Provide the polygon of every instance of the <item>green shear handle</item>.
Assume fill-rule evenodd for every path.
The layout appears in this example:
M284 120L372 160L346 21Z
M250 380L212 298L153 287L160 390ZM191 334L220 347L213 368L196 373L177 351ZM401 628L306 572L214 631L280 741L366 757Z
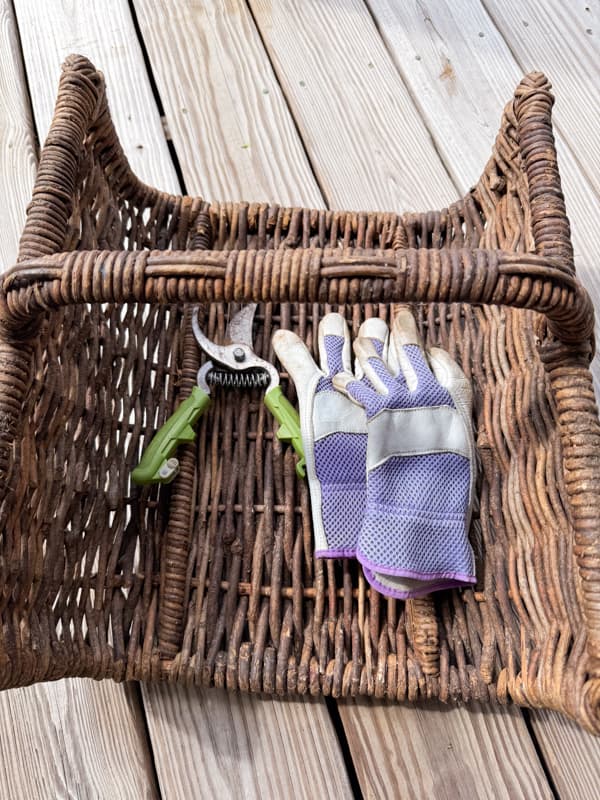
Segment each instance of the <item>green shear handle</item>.
M173 456L179 444L192 442L195 438L195 431L192 427L210 404L210 395L199 386L194 386L190 396L186 399L157 432L148 447L145 451L139 464L132 472L132 481L139 485L145 485L157 483L170 483L175 477L179 470L179 462Z
M179 462L173 455L180 444L194 441L195 437L194 425L210 404L211 397L201 386L194 386L190 395L156 433L138 465L132 472L132 479L135 484L144 485L159 483L170 483L176 476L179 470ZM283 394L281 386L277 385L266 393L264 399L265 405L279 423L279 428L276 435L279 440L291 444L299 457L295 470L300 478L305 478L305 464L298 413Z
M284 395L281 386L277 385L271 389L265 394L264 401L265 405L280 425L276 435L279 440L291 444L299 458L296 464L296 472L299 478L305 478L305 458L301 435L299 414Z

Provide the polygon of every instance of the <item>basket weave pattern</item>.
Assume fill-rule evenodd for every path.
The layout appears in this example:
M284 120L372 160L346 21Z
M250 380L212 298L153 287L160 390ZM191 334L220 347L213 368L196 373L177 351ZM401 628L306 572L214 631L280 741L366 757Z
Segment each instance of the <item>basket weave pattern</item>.
M420 214L366 213L289 208L265 203L209 203L200 198L172 196L143 184L132 174L111 122L102 75L84 57L70 56L63 67L56 112L43 152L16 266L4 276L0 303L0 687L77 675L179 681L257 692L368 695L396 699L478 700L559 708L596 733L600 729L600 429L588 364L593 350L593 308L576 275L551 128L552 97L547 79L537 72L525 77L504 112L493 153L477 186L450 208ZM479 474L471 538L477 554L478 586L405 603L384 598L369 588L355 562L314 560L308 490L295 476L293 451L278 442L259 394L216 390L212 407L199 424L197 442L180 450L181 473L171 486L138 489L129 475L155 431L192 389L201 357L189 324L193 303L201 303L202 328L212 340L223 337L231 303L260 302L254 350L272 361L271 334L280 327L292 328L314 349L318 320L331 308L344 312L354 335L365 317L378 314L389 320L395 302L413 301L424 341L447 349L473 383ZM282 375L288 396L295 403L294 388Z

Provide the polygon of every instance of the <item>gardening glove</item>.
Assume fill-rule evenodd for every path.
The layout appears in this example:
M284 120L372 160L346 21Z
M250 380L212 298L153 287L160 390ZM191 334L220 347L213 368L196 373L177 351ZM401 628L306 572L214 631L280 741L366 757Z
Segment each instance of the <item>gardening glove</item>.
M414 319L408 308L402 308L395 317L389 344L390 357L386 361L369 340L361 335L354 343L355 354L364 374L361 380L347 370L333 377L334 386L365 410L368 430L366 503L356 554L371 585L385 595L402 598L416 597L436 590L476 583L474 558L468 535L476 469L475 448L471 422L472 394L470 384L459 367L444 350L435 348L423 353Z
M276 331L272 339L275 352L294 382L298 398L301 431L311 503L316 557L354 557L359 532L362 524L366 497L366 460L367 442L366 419L364 409L333 388L332 378L337 372L351 373L351 348L349 331L343 316L334 312L323 317L318 330L318 344L320 367L314 361L307 347L297 335L287 330ZM381 319L371 318L360 327L361 340L369 342L374 352L384 354L388 335L387 326ZM353 378L363 379L361 370Z

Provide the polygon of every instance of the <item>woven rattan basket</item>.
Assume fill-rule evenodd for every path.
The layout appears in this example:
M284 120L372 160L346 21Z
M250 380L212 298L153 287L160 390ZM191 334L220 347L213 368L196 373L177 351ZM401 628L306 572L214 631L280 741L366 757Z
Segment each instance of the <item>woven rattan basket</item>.
M72 55L64 65L54 119L42 155L16 267L5 273L0 298L0 686L7 687L68 676L179 681L254 692L365 695L395 699L477 700L559 708L591 730L600 731L600 430L589 368L594 311L576 276L551 127L552 97L547 79L537 72L524 78L504 113L493 153L477 186L450 208L420 214L366 213L288 208L266 203L218 203L167 194L143 184L130 171L110 118L102 75L86 59ZM405 603L385 599L369 589L355 561L314 560L308 493L294 472L295 454L273 437L273 424L258 393L220 392L199 426L197 443L183 448L181 473L171 486L138 489L129 476L154 432L191 390L201 356L188 324L193 303L203 303L203 328L210 338L222 337L232 302L260 301L255 351L272 361L271 332L291 326L313 347L319 316L338 307L356 331L365 315L392 315L394 301L413 302L424 338L447 349L473 381L479 462L478 499L471 534L478 556L478 586Z

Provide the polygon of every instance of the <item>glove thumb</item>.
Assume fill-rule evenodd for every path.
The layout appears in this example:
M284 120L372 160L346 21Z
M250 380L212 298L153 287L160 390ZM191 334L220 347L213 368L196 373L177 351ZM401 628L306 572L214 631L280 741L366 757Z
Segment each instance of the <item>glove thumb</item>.
M446 351L440 348L431 348L428 352L428 358L431 369L436 379L450 394L458 410L470 420L472 404L472 388L470 383L460 367L450 356Z
M297 335L288 330L278 330L273 335L272 342L275 353L294 383L298 396L309 386L316 374L322 374L305 344Z

